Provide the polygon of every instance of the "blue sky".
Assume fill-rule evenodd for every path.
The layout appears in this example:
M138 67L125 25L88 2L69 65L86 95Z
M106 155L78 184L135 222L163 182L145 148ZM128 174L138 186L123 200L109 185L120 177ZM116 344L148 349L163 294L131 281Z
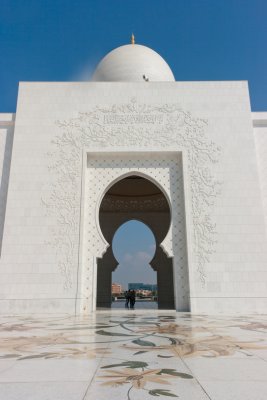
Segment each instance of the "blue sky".
M151 230L144 224L135 220L131 220L120 227L115 234L112 243L112 247L114 255L119 264L112 276L113 282L117 282L123 284L124 288L128 290L128 282L156 283L157 281L156 272L150 267L149 263L152 259L155 253L155 247L156 245L154 236Z
M132 30L135 34L138 43L151 47L162 55L170 65L177 80L249 80L252 108L255 112L267 110L267 53L266 49L267 35L267 0L103 0L0 0L0 112L15 112L18 81L64 81L86 79L99 60L110 50L120 45L128 43Z
M263 111L267 109L267 0L74 0L0 0L0 112L14 112L16 108L18 81L60 81L87 80L101 58L114 48L130 42L131 32L135 34L137 43L151 47L165 58L178 81L203 80L248 80L249 84L253 111ZM117 247L121 253L119 257L125 269L126 260L129 269L127 278L124 268L115 271L114 278L125 284L125 280L135 278L136 281L155 282L155 276L147 263L148 257L144 254L150 254L153 244L153 236L146 230L130 224L128 229L124 227L118 237Z

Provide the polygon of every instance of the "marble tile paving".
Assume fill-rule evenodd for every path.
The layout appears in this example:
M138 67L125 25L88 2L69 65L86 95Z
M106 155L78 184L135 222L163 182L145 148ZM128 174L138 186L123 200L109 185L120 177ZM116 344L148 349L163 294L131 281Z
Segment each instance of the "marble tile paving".
M7 400L133 400L177 398L183 400L267 400L267 315L241 316L211 316L153 310L124 310L114 309L109 311L100 311L86 318L66 316L33 316L1 317L0 334L0 399Z

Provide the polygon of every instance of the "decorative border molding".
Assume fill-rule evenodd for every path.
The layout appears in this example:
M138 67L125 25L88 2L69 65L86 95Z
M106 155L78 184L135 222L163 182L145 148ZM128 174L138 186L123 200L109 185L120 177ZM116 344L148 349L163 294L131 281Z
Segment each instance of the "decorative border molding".
M168 203L163 195L160 194L155 196L144 196L146 197L138 196L137 198L133 197L122 198L121 196L112 195L106 196L103 200L101 204L101 210L104 212L126 212L129 210L138 212L143 211L157 212L158 211L168 211L169 207Z
M97 222L99 217L99 212L105 193L118 181L130 175L138 175L153 182L164 194L168 202L172 204L172 218L168 233L161 245L168 257L173 257L174 263L174 277L175 285L179 287L179 298L188 298L188 278L185 219L183 180L182 158L180 153L169 152L160 154L153 152L148 158L146 153L131 152L123 153L100 153L88 152L87 167L85 181L84 227L83 237L84 241L84 256L81 270L79 274L79 289L80 309L84 312L92 311L95 298L95 272L92 261L103 256L110 244L106 241Z
M91 111L80 113L77 117L62 121L55 121L60 131L53 141L52 151L49 155L49 168L54 174L56 178L49 190L50 194L42 200L49 213L55 215L58 221L57 227L52 233L51 245L57 248L59 260L59 267L64 277L66 289L72 286L78 263L78 247L81 188L82 154L84 148L96 149L100 148L115 151L135 151L164 150L185 151L188 158L188 169L190 184L193 231L194 259L201 283L205 284L205 265L213 251L216 240L216 231L210 215L210 208L219 192L220 183L212 176L212 165L218 161L220 150L216 144L207 138L206 134L207 120L195 118L188 112L183 110L176 104L140 104L134 97L129 103L104 106L94 106Z

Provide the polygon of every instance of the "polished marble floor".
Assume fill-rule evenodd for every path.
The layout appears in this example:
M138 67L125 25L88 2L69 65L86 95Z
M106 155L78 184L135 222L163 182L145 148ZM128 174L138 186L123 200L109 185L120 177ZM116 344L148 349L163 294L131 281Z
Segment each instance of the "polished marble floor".
M0 338L0 400L133 400L177 398L181 400L200 400L204 399L221 400L267 400L267 315L263 316L210 316L152 310L114 310L102 311L86 318L62 316L1 317Z

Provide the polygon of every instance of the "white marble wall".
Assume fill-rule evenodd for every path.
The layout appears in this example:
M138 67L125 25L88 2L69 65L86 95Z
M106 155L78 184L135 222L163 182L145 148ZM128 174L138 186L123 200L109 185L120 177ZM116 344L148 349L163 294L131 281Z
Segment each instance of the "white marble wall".
M4 231L4 227L8 187L10 169L11 161L13 140L15 119L15 114L9 113L1 113L0 116L0 178L1 176L0 185L0 253L1 255L3 233Z
M258 112L256 113L252 113L253 125L254 129L254 133L258 163L258 167L259 173L260 183L262 194L262 202L263 200L265 218L266 226L267 228L267 112Z
M267 308L267 248L264 218L247 82L161 82L153 83L26 83L20 84L14 139L0 271L0 308L2 313L35 312L74 312L77 292L77 271L79 264L81 248L80 237L80 211L84 170L82 158L86 147L91 151L114 151L113 138L103 137L103 130L94 119L96 107L109 108L121 105L130 105L133 97L145 113L144 104L159 108L159 114L169 114L169 125L147 124L142 132L146 135L151 127L151 135L141 142L140 135L140 124L125 125L125 142L120 135L115 148L119 151L180 150L188 132L195 135L194 150L203 145L202 133L218 147L218 163L207 165L198 158L198 164L194 164L194 158L188 158L186 167L185 198L188 217L186 222L189 248L191 308L195 312L265 312ZM193 192L192 177L196 176L197 182L210 173L221 183L208 197L214 196L214 205L200 204L204 225L212 231L213 227L205 222L205 214L210 216L210 223L214 225L216 243L212 246L209 242L211 236L203 239L209 253L206 262L200 266L196 250L201 250L201 234L195 240L197 214L193 219ZM180 109L187 121L182 127L179 119L171 121L173 103ZM177 140L163 141L176 123ZM71 239L69 243L61 241L68 224ZM205 119L203 132L197 128L196 118ZM57 119L61 121L61 125L56 124ZM199 271L202 267L202 281ZM129 107L127 114L133 113ZM64 161L66 153L69 159Z

